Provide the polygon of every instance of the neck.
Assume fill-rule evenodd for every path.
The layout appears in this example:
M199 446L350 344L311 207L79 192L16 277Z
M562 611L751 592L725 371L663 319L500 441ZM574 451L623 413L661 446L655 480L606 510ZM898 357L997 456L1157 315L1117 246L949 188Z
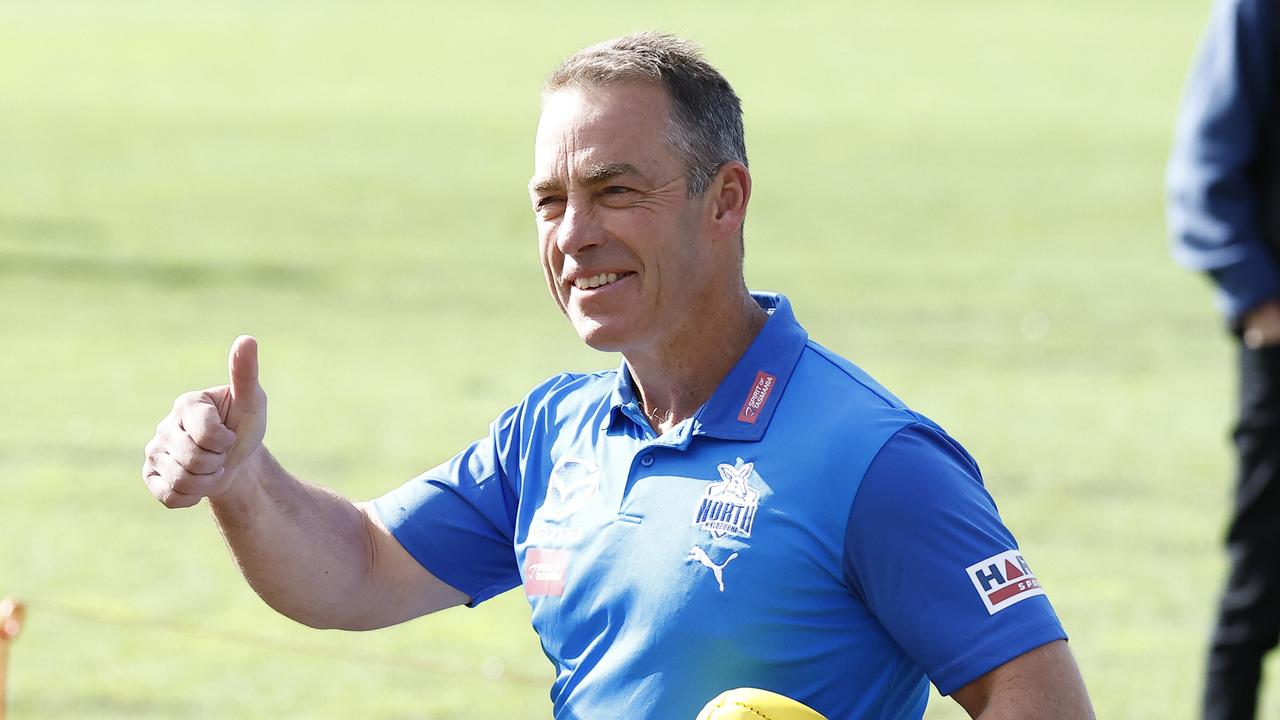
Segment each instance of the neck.
M678 327L670 329L663 341L655 347L624 352L643 409L652 427L661 435L694 414L709 398L745 352L769 317L743 287L740 293L733 293L719 308L704 303Z

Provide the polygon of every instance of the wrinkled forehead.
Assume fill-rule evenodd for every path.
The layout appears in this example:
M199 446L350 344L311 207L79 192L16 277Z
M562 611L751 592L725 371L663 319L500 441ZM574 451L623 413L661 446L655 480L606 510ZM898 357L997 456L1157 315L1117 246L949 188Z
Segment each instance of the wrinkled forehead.
M669 116L669 101L664 89L654 84L629 83L606 87L567 87L547 93L544 97L535 143L533 184L556 180L563 182L575 179L585 167L613 163L625 163L649 172L659 173L674 161L678 162L668 140Z

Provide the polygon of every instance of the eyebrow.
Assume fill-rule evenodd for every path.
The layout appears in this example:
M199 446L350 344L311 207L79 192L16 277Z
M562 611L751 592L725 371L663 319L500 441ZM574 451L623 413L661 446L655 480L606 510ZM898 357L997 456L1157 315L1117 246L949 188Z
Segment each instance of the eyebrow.
M580 181L586 185L595 185L623 175L633 174L642 177L646 177L633 165L626 162L592 163L583 168L580 174ZM534 195L541 195L559 190L562 186L561 180L554 178L548 178L540 180L531 180L529 184L530 193Z

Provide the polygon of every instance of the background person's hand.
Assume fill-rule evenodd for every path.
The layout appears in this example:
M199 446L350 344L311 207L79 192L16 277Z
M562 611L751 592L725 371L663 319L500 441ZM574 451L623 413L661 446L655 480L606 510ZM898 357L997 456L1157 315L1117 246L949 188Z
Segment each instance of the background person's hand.
M239 336L232 345L229 358L230 384L186 393L177 398L171 411L157 426L156 435L146 446L143 478L150 491L161 503L170 508L189 507L198 503L202 497L216 497L230 490L236 482L238 471L248 459L261 449L266 427L267 398L258 381L257 341L251 336Z
M1243 317L1241 323L1243 341L1247 347L1254 349L1271 346L1280 345L1280 300L1270 300L1247 312Z

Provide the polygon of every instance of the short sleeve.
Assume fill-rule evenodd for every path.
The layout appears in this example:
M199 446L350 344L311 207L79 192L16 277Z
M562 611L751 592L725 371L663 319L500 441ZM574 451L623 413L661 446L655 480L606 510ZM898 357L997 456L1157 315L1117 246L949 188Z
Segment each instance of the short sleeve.
M520 584L513 539L517 504L516 481L511 474L518 471L519 444L516 432L519 405L506 411L491 426L489 436L477 441L447 462L424 473L372 502L374 507L394 536L419 563L436 577L469 596L470 607Z
M930 425L912 424L889 439L868 468L853 504L846 534L844 569L847 580L901 648L923 669L941 693L947 695L1014 658L1044 644L1067 637L1032 569L1003 523L971 457L943 432Z

